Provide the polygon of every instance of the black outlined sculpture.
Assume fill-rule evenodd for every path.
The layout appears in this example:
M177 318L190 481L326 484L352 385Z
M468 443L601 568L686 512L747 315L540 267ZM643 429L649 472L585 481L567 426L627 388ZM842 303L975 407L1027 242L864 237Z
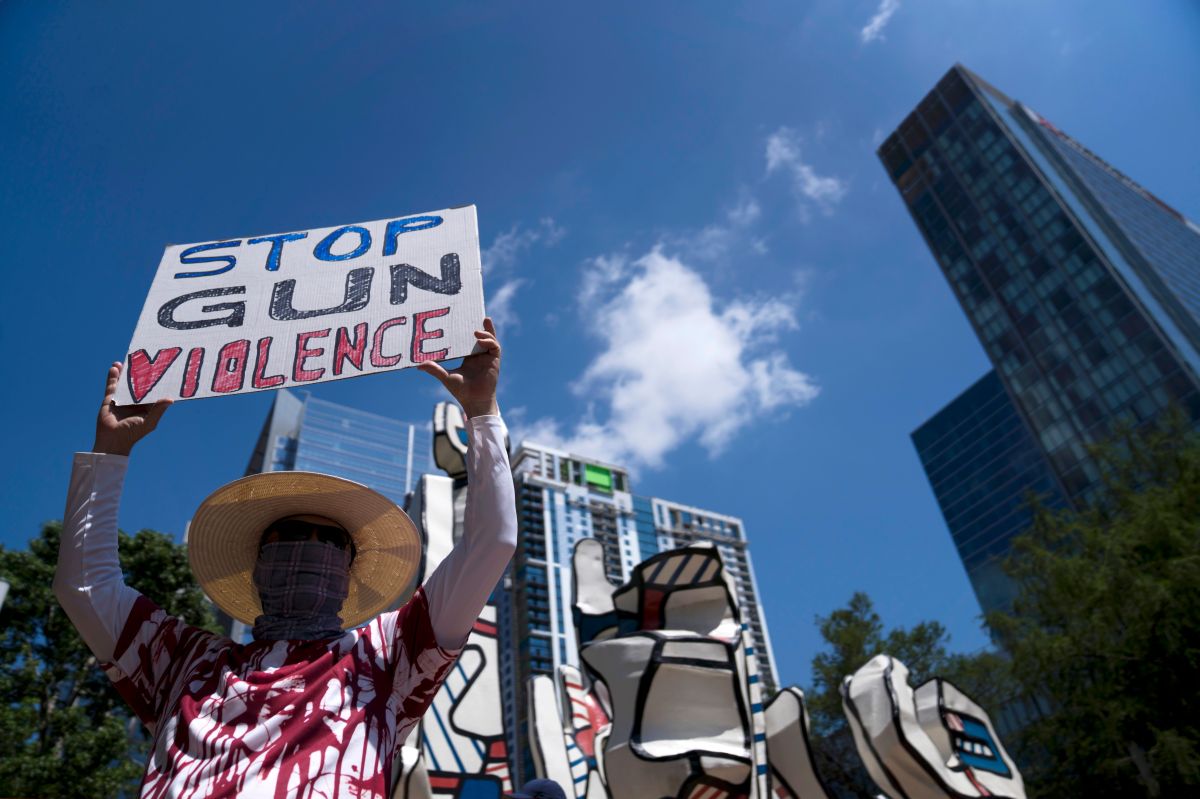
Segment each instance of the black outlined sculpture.
M810 737L810 725L803 692L793 686L779 692L767 703L765 711L767 742L767 754L770 767L771 784L775 795L781 799L829 799L828 790L816 769Z
M574 555L575 624L586 675L568 667L560 670L557 683L544 677L531 680L531 735L538 773L574 787L576 799L688 797L695 799L757 799L767 796L766 728L755 656L740 617L734 585L725 571L717 548L705 543L661 553L639 564L628 584L614 588L605 576L602 545L592 538L577 543Z
M803 693L794 687L781 690L763 709L753 649L741 621L734 588L713 545L699 544L658 554L635 567L631 581L615 588L606 577L603 546L592 538L577 543L573 558L574 620L584 671L563 665L554 677L532 677L529 692L530 742L538 775L556 780L576 799L767 799L829 799L831 793L816 770ZM986 796L1025 799L1021 775L1002 746L985 711L949 682L934 678L915 690L908 686L905 666L882 654L845 679L842 700L859 754L873 779L891 799L961 799Z
M887 796L910 799L962 799L987 796L1024 799L1026 793L1020 773L999 740L987 712L949 682L934 677L913 691L908 682L908 670L903 663L887 655L878 655L842 682L843 705L859 753L872 778Z

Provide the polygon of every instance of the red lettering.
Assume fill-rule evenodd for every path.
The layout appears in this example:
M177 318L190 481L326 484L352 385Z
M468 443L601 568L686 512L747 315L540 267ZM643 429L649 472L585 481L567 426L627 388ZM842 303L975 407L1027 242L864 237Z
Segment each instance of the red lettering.
M448 349L443 349L432 352L423 352L423 344L424 340L443 338L443 330L427 331L424 327L426 320L446 316L449 312L449 307L428 311L414 313L414 332L412 340L412 362L416 364L428 361L444 359L448 354Z
M187 357L184 374L179 395L183 398L191 398L196 394L199 382L199 376L204 357L204 349L198 347L190 350Z
M365 352L367 323L363 322L355 325L353 342L350 341L348 329L344 327L338 327L335 337L335 347L332 371L335 376L342 374L344 361L350 361L360 372L363 367L363 360Z
M296 382L307 382L318 380L325 372L324 367L313 370L308 370L303 367L306 358L320 356L326 351L323 347L313 348L308 348L308 342L313 338L323 338L329 334L331 328L326 328L322 330L297 334L297 342L292 379Z
M250 340L237 340L225 344L218 353L216 370L213 378L212 391L219 393L231 393L241 390L244 380L250 345Z
M137 404L150 392L182 351L181 347L173 347L158 351L152 359L144 348L130 354L127 379L132 397Z
M383 334L393 326L406 324L407 316L402 316L387 320L380 324L373 337L370 359L371 365L377 367L385 367L394 365L401 360L402 355L386 356L382 355Z
M265 388L272 388L285 383L285 377L281 375L266 376L265 372L268 364L271 344L274 337L264 337L259 339L257 346L257 354L254 374L252 378L252 387L260 389Z

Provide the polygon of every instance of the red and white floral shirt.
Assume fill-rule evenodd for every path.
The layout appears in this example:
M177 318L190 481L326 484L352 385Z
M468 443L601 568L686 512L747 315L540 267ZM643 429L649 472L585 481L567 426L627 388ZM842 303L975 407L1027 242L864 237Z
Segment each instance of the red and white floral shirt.
M116 517L128 458L90 453L76 454L55 584L59 600L127 703L152 732L153 743L141 790L141 797L256 797L385 799L390 793L394 755L434 698L516 545L515 505L501 419L493 416L469 420L468 478L471 482L461 541L402 609L384 614L334 640L234 643L230 639L187 625L123 583L116 551Z

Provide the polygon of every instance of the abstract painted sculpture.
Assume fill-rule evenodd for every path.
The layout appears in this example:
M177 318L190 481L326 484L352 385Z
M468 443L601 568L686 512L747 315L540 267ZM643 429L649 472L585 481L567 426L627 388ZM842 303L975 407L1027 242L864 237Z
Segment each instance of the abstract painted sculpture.
M803 693L794 687L781 690L762 710L754 651L739 617L736 594L716 548L703 543L658 554L637 566L629 583L615 588L606 577L602 544L584 538L574 549L574 620L584 671L562 665L553 678L539 675L530 680L530 742L538 775L558 781L577 799L752 799L827 799L831 794L815 768ZM987 713L953 685L937 678L912 691L903 663L880 655L845 681L845 707L860 755L873 779L893 799L933 799L995 796L1025 799L1020 774L1000 744Z
M763 706L755 651L739 609L735 584L726 572L718 549L706 542L660 553L635 566L630 581L615 587L607 577L602 543L585 537L573 552L574 623L582 669L562 664L553 676L533 676L528 687L529 740L537 776L555 780L575 799L829 799L830 794L815 767L803 692L793 687L782 690ZM881 654L844 680L843 703L859 754L872 778L893 799L962 799L986 796L1025 799L1022 778L998 738L987 713L952 684L936 678L912 690L905 665ZM486 606L454 670L397 759L393 799L497 799L512 790L501 700L496 605ZM466 493L467 432L459 407L441 402L434 412L434 458L446 476L425 475L412 495L408 511L426 538L422 574L429 574L448 553L461 532Z
M766 743L773 792L780 799L828 799L830 794L815 767L809 729L809 720L802 690L790 687L779 692L767 703L765 711L767 735Z
M592 538L577 543L574 554L575 622L586 677L571 666L560 668L556 682L541 676L531 680L532 745L538 773L574 787L576 799L605 797L654 798L674 796L714 799L767 796L766 726L754 653L739 615L734 584L724 570L717 548L703 543L655 555L637 566L629 583L615 588L605 576L602 545Z
M842 684L843 704L859 754L872 778L889 796L928 799L959 798L989 796L1024 799L1025 791L1021 775L1002 745L986 712L952 684L935 677L914 690L908 685L908 670L902 662L885 655L878 655L849 677Z

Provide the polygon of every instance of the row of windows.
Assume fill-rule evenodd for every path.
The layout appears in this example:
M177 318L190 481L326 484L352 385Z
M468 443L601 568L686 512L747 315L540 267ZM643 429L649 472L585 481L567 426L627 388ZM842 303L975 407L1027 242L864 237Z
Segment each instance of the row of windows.
M1029 349L1052 383L1054 392L1074 398L1074 404L1088 403L1095 395L1112 414L1132 402L1148 403L1139 396L1139 376L1120 378L1134 370L1131 363L1117 357L1111 347L1095 344L1102 334L1096 328L1088 328L1081 314L1073 311L1061 272L1050 268L1050 260L1061 261L1068 267L1081 267L1081 287L1094 289L1082 301L1093 306L1110 303L1097 309L1101 316L1118 316L1132 308L1109 277L1099 281L1097 270L1085 268L1097 259L1042 188L1036 187L1026 166L1002 159L1008 141L991 130L980 130L979 114L972 112L970 130L977 132L977 148L963 143L951 127L939 137L955 167L949 171L940 167L936 147L921 154L922 163L937 165L937 200L928 192L914 201L914 213L943 264L950 264L947 274L978 325L985 346L1006 377L1024 367ZM1063 446L1096 411L1067 424L1061 404L1049 403L1039 410L1051 415L1041 426L1043 444L1050 449ZM973 243L972 253L984 277L972 270L970 262L959 255L957 234L951 233L951 219L965 240ZM1048 325L1074 324L1069 341L1075 352L1046 335ZM1014 213L999 192L998 183L1008 185L1023 211ZM1029 232L1048 242L1045 258L1029 248ZM984 169L980 159L1005 168L1005 175ZM1058 315L1041 309L1057 289L1054 301ZM1017 220L1023 212L1031 212L1028 229L1022 228ZM1086 377L1075 372L1069 364L1082 362L1088 370ZM975 203L994 212L983 217L971 206ZM1125 333L1136 333L1137 321L1128 322ZM998 290L1002 303L995 302L992 290ZM963 184L958 184L952 174L956 172ZM1020 338L1008 337L1011 328Z
M1162 203L1064 135L1042 129L1042 135L1085 183L1094 196L1120 225L1122 230L1145 254L1150 264L1162 277L1196 319L1200 319L1200 233L1189 227L1178 213L1165 207Z

